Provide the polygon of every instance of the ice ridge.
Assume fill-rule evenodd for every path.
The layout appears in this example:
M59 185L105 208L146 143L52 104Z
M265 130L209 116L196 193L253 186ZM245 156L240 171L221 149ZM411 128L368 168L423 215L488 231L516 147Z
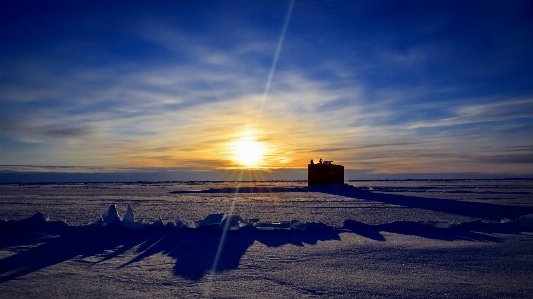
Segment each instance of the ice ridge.
M393 231L462 230L487 230L514 229L524 231L533 231L533 214L525 215L515 220L505 218L498 222L485 222L481 220L457 223L453 222L428 220L429 221L414 221L400 220L382 224L368 224L354 220L346 219L341 227L331 226L321 222L304 222L297 220L292 220L276 222L262 222L256 219L246 220L238 215L218 213L209 215L203 219L189 222L179 218L165 223L159 215L151 224L135 220L135 214L130 204L122 220L115 205L109 207L107 214L99 216L91 222L80 227L89 228L98 228L111 227L137 230L158 229L193 229L217 231L225 229L230 230L248 230L267 231L284 230L309 231L342 230L356 231L354 230ZM0 220L0 227L3 231L60 227L69 226L65 221L50 221L47 214L39 212L30 217L22 220Z

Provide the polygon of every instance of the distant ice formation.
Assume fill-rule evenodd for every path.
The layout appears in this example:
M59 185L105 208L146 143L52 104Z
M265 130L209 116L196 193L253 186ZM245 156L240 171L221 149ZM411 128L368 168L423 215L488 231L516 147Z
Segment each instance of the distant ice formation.
M33 229L46 228L65 227L69 225L64 221L50 221L48 215L40 212L37 212L32 216L28 218L21 220L16 221L12 220L0 220L0 231L5 231L11 229Z
M390 231L449 230L453 229L468 230L481 230L512 229L524 231L533 231L533 214L523 216L515 220L505 218L498 223L479 221L463 222L459 223L443 221L410 221L402 220L381 224L367 224L354 220L346 219L341 227L330 226L320 222L302 222L298 220L294 220L275 222L262 222L256 219L246 220L237 215L218 213L209 215L203 219L190 222L185 221L178 217L174 220L165 224L159 215L152 224L135 220L135 214L130 204L122 220L114 204L109 207L107 215L101 215L91 222L79 227L86 228L98 228L111 227L137 230L158 229L194 229L218 231L223 229L230 230L237 230L274 231L279 230L308 231L340 230L351 231L361 230ZM50 221L47 214L38 212L29 218L15 221L11 220L0 220L0 229L3 231L65 227L69 225L64 221Z

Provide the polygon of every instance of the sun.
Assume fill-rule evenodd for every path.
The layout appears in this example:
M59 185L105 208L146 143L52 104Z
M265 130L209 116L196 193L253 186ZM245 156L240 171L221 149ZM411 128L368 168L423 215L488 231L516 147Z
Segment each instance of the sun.
M235 160L242 166L247 167L256 167L260 165L262 161L265 152L265 148L262 142L257 141L249 134L247 134L232 144L234 156Z

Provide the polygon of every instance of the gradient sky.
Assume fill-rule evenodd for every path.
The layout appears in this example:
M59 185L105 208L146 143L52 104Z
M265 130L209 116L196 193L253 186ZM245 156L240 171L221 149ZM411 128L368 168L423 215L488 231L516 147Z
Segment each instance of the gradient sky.
M265 146L262 167L306 168L309 159L333 160L349 169L381 173L416 173L463 172L533 174L533 3L525 1L294 1L288 1L0 1L0 165L223 168L240 166L232 153L232 144L247 134Z

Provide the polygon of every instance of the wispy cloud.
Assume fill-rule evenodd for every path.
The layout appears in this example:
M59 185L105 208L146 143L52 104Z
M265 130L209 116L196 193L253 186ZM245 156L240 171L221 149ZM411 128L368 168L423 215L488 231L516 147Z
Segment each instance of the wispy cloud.
M409 125L409 128L413 129L427 127L441 127L486 122L493 122L529 118L533 118L533 98L528 98L524 99L508 99L487 103L461 105L454 107L450 107L446 110L453 116L441 119L432 119L432 120L416 122Z

